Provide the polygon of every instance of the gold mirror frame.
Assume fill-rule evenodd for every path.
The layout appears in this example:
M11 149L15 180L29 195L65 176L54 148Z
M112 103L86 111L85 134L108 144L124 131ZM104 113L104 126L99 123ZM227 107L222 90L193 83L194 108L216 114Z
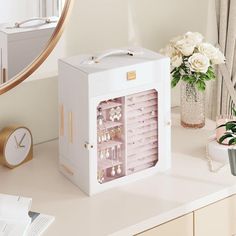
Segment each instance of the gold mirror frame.
M28 66L21 72L11 79L5 83L1 85L0 86L0 95L3 94L12 89L28 78L31 74L37 70L40 66L47 58L55 47L60 38L62 34L73 4L74 0L66 0L62 13L55 30L50 38L44 51Z

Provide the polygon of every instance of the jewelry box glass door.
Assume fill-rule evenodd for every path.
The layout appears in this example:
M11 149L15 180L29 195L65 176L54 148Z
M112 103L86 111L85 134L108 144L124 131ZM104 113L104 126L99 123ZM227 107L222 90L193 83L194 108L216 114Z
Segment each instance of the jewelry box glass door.
M129 175L155 166L158 161L158 94L156 90L152 89L152 90L145 91L130 95L100 102L97 108L97 179L100 184L108 182L121 177Z

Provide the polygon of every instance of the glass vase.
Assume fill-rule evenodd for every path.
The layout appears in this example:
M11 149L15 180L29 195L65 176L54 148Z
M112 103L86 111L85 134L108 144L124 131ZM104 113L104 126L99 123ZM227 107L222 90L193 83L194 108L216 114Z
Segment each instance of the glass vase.
M199 91L195 84L189 83L182 81L181 84L181 125L186 128L201 128L205 126L205 91Z

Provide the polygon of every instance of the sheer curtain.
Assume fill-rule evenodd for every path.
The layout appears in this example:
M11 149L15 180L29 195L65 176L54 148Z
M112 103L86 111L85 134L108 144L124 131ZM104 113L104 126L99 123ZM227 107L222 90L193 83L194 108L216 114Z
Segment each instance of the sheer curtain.
M39 15L42 17L56 16L60 16L64 6L65 0L39 0Z
M218 42L220 47L224 53L226 57L226 65L222 65L218 68L217 97L217 114L231 114L233 108L236 104L236 0L216 0L216 6L218 29Z

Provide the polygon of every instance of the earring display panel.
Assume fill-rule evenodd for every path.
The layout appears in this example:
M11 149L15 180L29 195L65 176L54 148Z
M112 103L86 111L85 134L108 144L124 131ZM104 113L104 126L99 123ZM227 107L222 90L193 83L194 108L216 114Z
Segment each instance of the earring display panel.
M158 94L156 90L153 89L127 96L101 102L97 108L97 151L98 181L100 184L108 182L118 178L138 172L155 166L158 161Z

